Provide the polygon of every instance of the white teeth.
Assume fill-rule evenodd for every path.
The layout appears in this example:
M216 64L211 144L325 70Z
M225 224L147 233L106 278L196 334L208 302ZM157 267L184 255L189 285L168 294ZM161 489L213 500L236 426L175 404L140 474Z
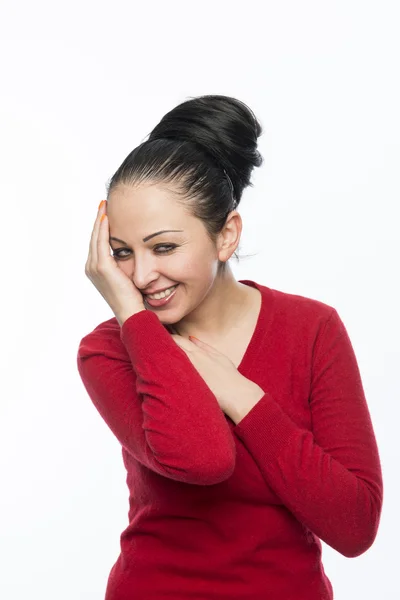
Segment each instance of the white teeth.
M161 299L166 297L170 295L174 290L177 286L178 285L175 285L162 292L154 294L148 294L147 296L151 299Z

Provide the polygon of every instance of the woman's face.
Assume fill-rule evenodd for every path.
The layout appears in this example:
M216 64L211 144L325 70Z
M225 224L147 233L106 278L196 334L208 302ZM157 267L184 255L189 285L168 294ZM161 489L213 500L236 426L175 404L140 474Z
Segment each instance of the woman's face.
M155 312L164 323L175 323L194 310L208 294L214 283L217 276L218 260L226 261L235 250L239 240L235 224L228 227L218 242L219 249L215 247L207 235L202 221L190 215L177 200L172 187L155 184L143 183L136 186L120 185L111 192L107 204L107 212L109 220L110 242L112 253L119 266L143 295L179 284L169 303L160 307L152 307L146 303L146 308ZM166 232L150 237L154 234L166 230Z

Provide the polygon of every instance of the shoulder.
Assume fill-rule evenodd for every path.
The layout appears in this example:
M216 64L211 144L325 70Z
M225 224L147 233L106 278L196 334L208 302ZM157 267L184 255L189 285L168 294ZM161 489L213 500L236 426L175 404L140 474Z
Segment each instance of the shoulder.
M291 292L282 291L256 282L251 282L259 289L263 296L266 306L272 306L275 312L297 315L315 317L329 318L336 309L329 304L318 299ZM241 280L245 282L250 280Z
M268 287L264 285L257 284L264 297L266 308L270 310L275 325L282 330L287 329L293 333L297 331L301 334L310 333L317 334L322 330L328 322L340 322L340 318L335 308L328 303L318 299L292 292L288 292Z
M300 316L319 317L326 319L330 317L335 308L329 304L318 299L294 293L285 292L280 290L271 289L275 299L275 305L278 310Z

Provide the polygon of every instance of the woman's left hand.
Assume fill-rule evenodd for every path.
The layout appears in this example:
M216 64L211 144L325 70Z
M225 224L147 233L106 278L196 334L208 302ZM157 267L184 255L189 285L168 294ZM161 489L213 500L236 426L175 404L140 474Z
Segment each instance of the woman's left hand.
M256 385L241 374L229 358L209 345L195 338L187 339L179 335L171 334L171 336L177 344L186 354L193 365L215 396L223 412L229 416L234 412L236 403L241 401L251 385Z

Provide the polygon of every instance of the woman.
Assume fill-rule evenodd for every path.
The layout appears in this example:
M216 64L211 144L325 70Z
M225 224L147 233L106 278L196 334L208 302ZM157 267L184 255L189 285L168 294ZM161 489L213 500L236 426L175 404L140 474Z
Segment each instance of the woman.
M361 556L375 541L381 512L383 489L380 460L356 358L344 324L334 308L316 300L275 290L252 280L236 281L227 262L238 246L243 225L237 207L254 168L263 162L256 145L262 128L248 107L236 99L223 96L205 96L188 100L167 113L145 141L129 154L111 179L106 201L101 202L91 238L85 272L116 315L98 326L81 340L78 355L78 372L95 407L120 442L130 494L129 524L120 537L121 552L109 575L106 600L212 599L332 600L332 587L321 562L321 539L346 557Z

